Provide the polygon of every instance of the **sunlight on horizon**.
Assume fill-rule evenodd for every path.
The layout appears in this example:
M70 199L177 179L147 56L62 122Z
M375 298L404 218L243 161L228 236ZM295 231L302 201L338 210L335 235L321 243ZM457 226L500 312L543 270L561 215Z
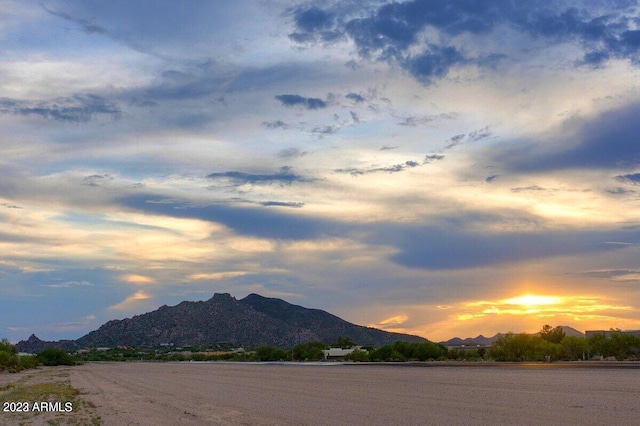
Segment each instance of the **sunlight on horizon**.
M551 296L535 295L528 294L521 296L512 298L504 300L503 303L510 305L517 305L530 307L537 306L556 305L564 303L564 298L557 296Z
M545 292L530 291L491 300L481 300L462 302L456 305L449 306L447 315L428 325L420 323L419 307L414 307L417 311L408 310L404 315L397 314L392 317L370 325L389 331L421 335L433 341L444 341L454 337L474 337L478 335L492 336L498 333L516 332L535 333L545 325L560 326L569 326L583 333L587 330L616 328L627 329L637 329L640 323L630 318L633 308L622 301L595 295L562 295ZM391 321L398 318L404 318L403 322ZM443 311L436 307L434 312ZM426 311L429 307L421 307Z

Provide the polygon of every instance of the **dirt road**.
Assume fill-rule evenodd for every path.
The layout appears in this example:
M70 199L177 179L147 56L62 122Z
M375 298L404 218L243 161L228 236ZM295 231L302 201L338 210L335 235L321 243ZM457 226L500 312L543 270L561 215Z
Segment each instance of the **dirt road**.
M70 368L70 384L81 391L81 397L93 406L104 425L429 425L541 425L636 425L640 415L640 369L621 369L473 368L446 367L432 368L416 368L389 366L338 366L181 363L94 363Z

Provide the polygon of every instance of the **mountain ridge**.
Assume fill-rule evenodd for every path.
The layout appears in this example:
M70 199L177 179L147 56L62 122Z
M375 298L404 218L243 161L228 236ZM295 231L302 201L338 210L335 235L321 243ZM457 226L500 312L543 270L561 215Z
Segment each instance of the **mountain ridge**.
M485 346L489 346L494 343L494 342L509 333L498 333L491 337L486 337L481 334L474 338L469 337L462 339L464 338L455 337L446 341L440 342L446 346L478 346L476 345ZM583 333L570 326L560 326L567 336L585 337L585 333ZM538 335L539 333L528 333L526 334Z
M60 347L67 350L75 350L94 347L137 346L142 347L158 347L166 345L185 346L219 343L251 347L265 345L288 348L310 340L318 340L331 344L341 337L349 337L356 343L379 347L399 340L412 341L428 341L423 337L398 333L394 333L350 323L321 309L306 308L280 299L251 294L239 300L227 293L215 293L211 299L204 301L184 301L174 306L164 305L153 311L120 320L111 320L78 339L53 342L42 341L32 334L27 341L21 341L16 345L21 352L36 352L49 347Z

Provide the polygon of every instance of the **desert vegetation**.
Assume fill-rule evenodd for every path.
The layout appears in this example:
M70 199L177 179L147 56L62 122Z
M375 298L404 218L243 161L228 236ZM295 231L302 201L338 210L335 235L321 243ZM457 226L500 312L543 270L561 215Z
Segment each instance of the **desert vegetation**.
M509 333L497 340L488 351L488 356L497 361L552 361L563 360L567 361L593 359L613 359L619 360L632 359L637 359L640 348L640 339L630 334L626 334L618 330L611 330L608 337L603 333L586 338L565 335L561 327L552 328L546 324L537 335Z
M14 346L4 337L0 342L0 371L18 372L23 370L36 368L40 365L52 366L63 365L75 365L77 360L63 349L55 348L49 348L42 351L35 355L19 355L18 349Z
M38 364L36 357L30 356L20 356L16 347L12 345L5 337L0 342L0 371L18 372L25 369L36 368Z
M0 370L19 371L25 368L35 368L39 365L71 365L85 361L306 361L325 360L323 351L330 348L355 349L341 359L349 361L364 362L447 361L483 361L540 362L600 359L617 360L640 359L640 339L630 334L615 330L593 335L588 338L566 335L562 327L552 327L546 324L537 334L508 333L497 339L491 347L472 346L447 349L444 345L428 341L420 342L399 341L378 347L357 345L351 337L340 337L331 345L318 340L307 341L288 349L266 345L245 349L222 343L180 347L140 348L125 346L110 348L96 348L81 350L71 355L62 349L50 348L41 351L35 356L18 356L17 349L4 338L0 344Z

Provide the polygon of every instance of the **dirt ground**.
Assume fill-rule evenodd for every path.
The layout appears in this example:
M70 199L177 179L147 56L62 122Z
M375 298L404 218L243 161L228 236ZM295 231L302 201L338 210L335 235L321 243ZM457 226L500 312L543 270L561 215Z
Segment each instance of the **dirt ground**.
M78 403L84 410L57 414L57 423L44 423L43 418L26 415L16 424L16 414L0 413L0 424L205 425L420 425L628 425L637 424L640 417L640 368L555 368L516 366L493 368L429 367L351 365L264 365L225 363L185 363L89 363L84 365L29 373L33 376L53 371L79 390ZM1 375L1 386L19 375Z

